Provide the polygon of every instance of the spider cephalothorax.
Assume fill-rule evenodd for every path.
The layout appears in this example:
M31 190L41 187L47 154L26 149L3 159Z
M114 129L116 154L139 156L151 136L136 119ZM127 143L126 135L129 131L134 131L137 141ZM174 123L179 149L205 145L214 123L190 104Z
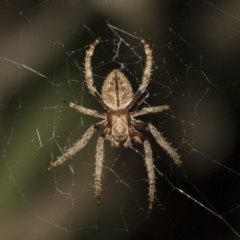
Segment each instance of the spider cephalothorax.
M96 45L98 44L99 40L96 40L90 47L86 53L85 62L86 83L90 93L94 95L100 104L106 109L106 113L98 113L97 111L85 108L70 102L63 101L70 107L74 108L79 112L99 118L102 118L103 120L90 127L81 138L73 146L68 149L54 162L48 167L48 171L50 171L67 160L84 147L93 134L95 132L100 129L104 129L97 142L96 152L95 175L95 194L100 205L101 187L101 181L103 168L104 152L104 139L108 139L111 143L112 146L118 147L121 142L126 147L131 146L131 138L144 145L145 161L148 176L149 192L149 212L152 208L155 195L155 178L154 167L151 148L149 142L138 130L145 129L149 131L153 135L157 142L172 158L176 164L180 164L181 162L177 153L163 137L159 131L150 123L146 123L135 119L135 117L146 114L159 112L170 109L167 105L151 107L146 107L136 111L130 111L129 109L136 103L139 98L145 91L150 79L152 64L152 52L144 40L141 41L144 47L146 55L146 63L141 83L137 92L133 94L132 88L128 80L120 70L115 69L108 75L103 84L101 94L99 94L93 84L93 80L91 64L91 59Z
M107 114L107 119L109 126L111 130L109 134L113 139L114 141L119 142L125 141L128 139L129 133L130 115L129 111L125 109L121 109L123 110L110 110Z

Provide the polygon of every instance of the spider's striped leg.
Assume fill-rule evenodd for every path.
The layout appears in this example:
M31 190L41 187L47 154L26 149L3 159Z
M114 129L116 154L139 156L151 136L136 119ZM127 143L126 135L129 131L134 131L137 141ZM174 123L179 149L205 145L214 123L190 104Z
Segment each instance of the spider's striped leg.
M152 155L152 151L149 143L146 139L143 144L144 145L145 159L145 163L147 170L148 177L149 191L149 209L148 213L150 213L151 210L153 205L156 189L155 191L155 178L154 167Z
M85 64L85 70L86 82L87 86L91 93L92 95L93 93L94 97L97 91L93 84L94 82L93 76L92 73L91 60L94 50L96 46L99 42L98 38L94 43L91 44L89 49L86 51Z
M145 92L147 87L149 83L150 78L152 69L152 65L153 61L152 52L145 40L142 39L141 42L143 44L145 53L146 55L145 67L144 70L141 82L141 86L140 84L138 91L135 94L128 106L128 109L132 107L137 101L141 95Z
M86 145L93 134L96 130L95 126L93 125L87 130L80 140L79 140L71 147L65 151L61 157L58 157L56 161L52 163L51 164L47 169L47 171L51 171L52 170L58 166L63 164L63 163L74 155L75 155L75 153L79 151Z
M180 157L176 151L171 145L171 144L166 141L166 140L161 134L153 125L149 123L147 128L151 133L154 137L159 145L168 153L173 160L175 164L179 165L181 164Z
M131 116L134 117L147 114L152 113L156 113L166 110L170 109L169 108L169 106L165 105L161 105L163 106L146 107L143 108L143 109L131 112Z
M104 139L101 135L98 139L96 149L96 154L95 171L95 175L94 173L95 179L94 178L95 183L94 185L95 191L95 195L97 199L97 204L100 205L100 200L102 188L100 187L102 186L101 182L103 166L104 158Z
M64 101L62 101L70 107L76 109L77 111L87 115L93 116L98 118L102 118L105 119L105 115L107 114L103 113L99 113L95 110L89 109L84 107L80 105L78 105L72 102Z
M91 44L89 48L86 52L85 63L85 80L88 88L91 94L95 96L99 103L106 109L108 109L108 108L102 99L101 95L98 92L94 85L94 81L92 72L91 59L93 55L95 47L99 43L99 39L96 40Z
M146 60L144 72L143 73L142 82L139 88L140 93L142 94L146 89L148 85L150 78L152 69L152 65L153 61L152 52L145 40L142 39L141 42L143 44L146 56Z

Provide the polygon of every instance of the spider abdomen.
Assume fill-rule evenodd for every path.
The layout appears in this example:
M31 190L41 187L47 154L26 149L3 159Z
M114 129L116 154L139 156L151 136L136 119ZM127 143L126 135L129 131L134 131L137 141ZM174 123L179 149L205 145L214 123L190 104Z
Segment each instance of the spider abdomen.
M115 69L108 75L102 87L102 97L104 101L104 102L109 108L114 109L121 109L126 107L132 99L133 95L132 88L129 82L122 72L116 69Z

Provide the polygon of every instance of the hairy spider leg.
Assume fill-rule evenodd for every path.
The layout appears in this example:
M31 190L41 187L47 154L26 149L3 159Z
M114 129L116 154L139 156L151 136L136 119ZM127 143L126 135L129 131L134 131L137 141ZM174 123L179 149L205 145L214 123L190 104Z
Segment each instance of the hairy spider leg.
M153 125L149 123L147 127L147 128L153 136L157 142L169 155L173 160L175 164L179 165L181 164L180 157L176 151L171 145L171 143L167 142L167 141L162 135Z
M147 114L152 113L156 113L166 110L170 109L169 108L169 106L165 105L161 105L163 106L146 107L145 107L140 110L134 111L130 113L132 117L134 117Z
M52 163L51 164L47 169L47 171L51 171L52 170L58 166L63 164L63 163L74 155L79 151L86 145L93 134L96 130L93 124L85 133L80 140L79 140L71 147L65 151L61 157L58 157L56 161Z
M173 160L175 164L180 165L181 163L180 157L176 151L171 145L162 135L153 125L149 123L147 124L139 120L137 120L133 119L131 122L133 127L135 127L138 129L145 129L149 131L153 136L157 142L169 155Z
M77 111L87 115L93 116L98 118L102 118L105 119L106 117L106 113L99 113L95 110L89 109L84 107L80 105L78 105L72 102L64 101L62 101L70 107L76 109Z
M148 215L151 211L153 206L155 195L156 190L155 189L155 176L153 160L152 156L152 152L151 147L148 140L146 138L143 142L144 152L145 157L144 157L146 169L147 169L148 182L149 188L149 194L148 192L149 198L149 202ZM134 120L136 119L132 120L132 126L135 126L130 128L130 133L133 138L134 139L138 142L142 143L143 137L144 139L143 135L134 128L135 127L139 129L146 129L147 126L148 125L143 122L139 120Z
M96 152L95 159L96 157L95 168L95 172L94 176L95 176L94 180L95 182L94 186L95 190L95 195L97 199L97 203L100 207L100 200L102 188L102 184L101 183L103 167L104 157L104 139L101 135L98 139L96 148Z
M180 157L177 153L175 149L166 140L162 135L153 125L149 123L147 124L139 120L133 119L131 121L132 128L131 126L130 131L131 136L139 142L143 139L143 135L134 128L148 130L153 136L157 142L170 156L173 160L175 164L179 165L181 164ZM151 147L147 139L146 138L143 142L145 155L145 163L147 170L148 177L149 191L149 213L148 211L149 214L152 208L155 196L156 189L155 188L155 177L153 160ZM146 114L146 110L141 113Z
M151 49L150 49L148 44L146 44L146 41L142 39L141 42L143 44L146 56L145 66L142 79L141 80L141 84L139 88L135 94L133 98L128 107L128 109L132 107L137 101L141 95L142 94L146 91L147 86L148 86L152 70L152 62L153 56L152 58L152 53Z
M144 148L145 156L145 163L147 170L148 179L149 189L149 204L148 215L151 211L153 206L155 195L156 190L155 187L156 182L155 181L155 176L153 160L152 155L152 150L150 145L148 141L149 140L145 140L143 144Z
M106 109L108 110L109 109L107 105L106 105L102 99L101 95L99 94L97 90L93 84L94 84L94 80L92 72L91 59L93 55L94 50L96 46L99 42L99 39L96 40L96 41L91 44L89 48L86 52L85 63L85 79L87 86L90 91L91 94L96 97L97 101Z

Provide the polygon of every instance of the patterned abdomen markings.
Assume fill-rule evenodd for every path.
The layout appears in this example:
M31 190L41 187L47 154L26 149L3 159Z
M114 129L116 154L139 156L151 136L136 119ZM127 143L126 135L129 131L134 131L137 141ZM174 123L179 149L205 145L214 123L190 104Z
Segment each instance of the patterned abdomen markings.
M125 108L132 99L133 95L132 88L129 82L123 73L122 73L118 70L113 70L107 77L105 81L104 82L102 89L102 96L106 105L110 108L115 110L123 108Z

